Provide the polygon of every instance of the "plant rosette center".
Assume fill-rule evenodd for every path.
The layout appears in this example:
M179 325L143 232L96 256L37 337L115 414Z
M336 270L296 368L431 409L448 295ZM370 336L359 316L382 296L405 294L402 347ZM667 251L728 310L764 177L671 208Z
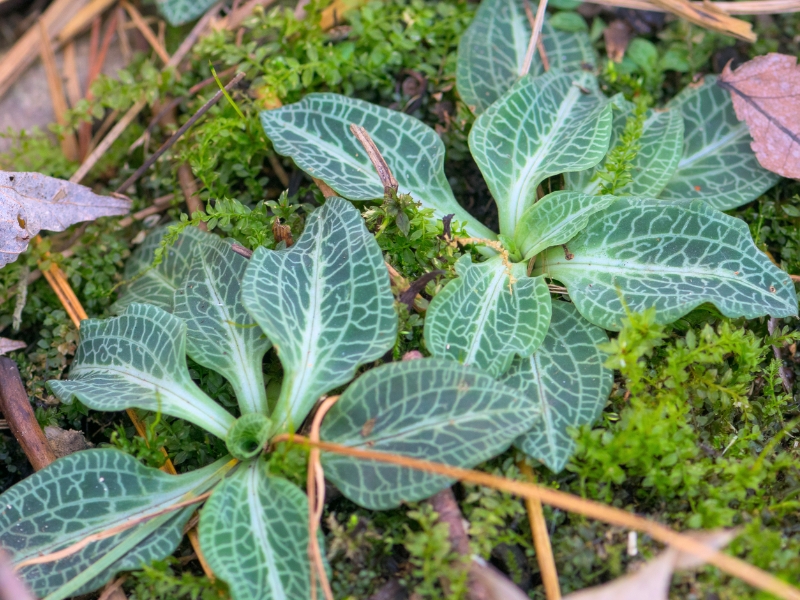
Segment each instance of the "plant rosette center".
M264 415L256 413L251 413L238 418L231 427L226 438L226 444L229 452L237 459L246 460L257 456L266 445L269 439L272 423L270 419Z

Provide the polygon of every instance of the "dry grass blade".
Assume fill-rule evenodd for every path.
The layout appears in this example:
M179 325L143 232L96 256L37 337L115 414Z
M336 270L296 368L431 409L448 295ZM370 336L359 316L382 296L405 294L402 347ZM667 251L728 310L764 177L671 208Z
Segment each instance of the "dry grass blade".
M693 7L710 7L730 15L747 15L792 13L800 11L797 0L754 0L741 2L733 1L704 2L694 1L687 3ZM654 3L650 0L585 0L589 3L608 6L660 12L672 12L667 9Z
M727 13L711 4L693 4L686 0L648 0L654 4L690 22L705 28L735 37L748 42L755 42L757 38L756 34L752 31L752 25L745 21L732 17Z
M92 23L95 18L103 13L114 4L117 0L92 0L78 12L57 35L57 40L61 45L83 31Z
M283 442L300 444L325 451L370 461L377 461L436 474L452 479L489 487L518 495L525 498L535 498L546 504L614 525L644 532L656 540L674 547L681 551L695 556L746 582L754 587L773 594L786 600L800 600L800 589L795 587L744 561L721 553L688 536L658 523L603 504L566 493L528 483L508 479L486 473L398 455L350 447L328 442L312 442L308 437L292 434L280 434L273 439L272 444Z
M784 177L800 179L800 69L796 57L777 53L771 53L746 62L733 72L727 64L718 81L719 85L730 92L737 117L746 123L754 140L751 145L761 166Z
M557 600L561 599L561 594L557 571L541 502L534 498L525 498L525 504L529 520L537 559L547 600ZM532 468L522 460L519 464L520 471L531 483L535 483L535 476Z
M135 7L125 0L122 0L121 5L126 11L134 24L166 66L170 62L170 57L166 50Z
M60 71L57 65L54 51L44 22L40 18L38 25L40 36L40 50L56 122L63 127L67 124L66 114L68 110L67 102ZM73 161L78 160L78 145L73 133L65 133L61 140L61 149L67 159Z
M360 142L377 172L383 186L386 195L398 192L399 185L392 173L391 170L366 129L356 124L350 124L350 130L358 140Z
M547 0L540 0L532 26L532 32L529 41L524 61L521 69L520 76L523 77L529 73L532 64L534 53L539 45L540 41L540 36L546 12Z

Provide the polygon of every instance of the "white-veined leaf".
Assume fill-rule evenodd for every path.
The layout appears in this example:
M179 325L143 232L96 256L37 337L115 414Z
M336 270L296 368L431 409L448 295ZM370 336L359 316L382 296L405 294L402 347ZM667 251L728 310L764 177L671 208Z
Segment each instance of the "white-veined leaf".
M575 444L568 432L568 428L592 423L599 415L606 403L613 381L613 372L603 366L606 356L597 346L608 341L606 333L601 329L587 322L569 302L553 302L551 324L542 346L531 357L514 359L510 369L500 381L510 387L519 390L536 401L542 418L535 422L531 430L516 439L515 445L532 457L541 461L554 472L561 471L573 453Z
M112 308L118 314L124 311L127 306L133 303L146 303L163 309L169 312L173 311L175 291L180 287L191 266L192 255L196 244L205 234L196 227L188 227L180 234L175 243L166 249L161 264L154 268L150 268L155 258L155 251L160 245L167 232L167 226L156 229L148 234L144 241L133 253L126 263L124 273L124 280L131 282L122 288L119 299Z
M577 192L567 191L557 191L545 196L525 211L516 227L515 242L518 250L526 260L549 247L565 244L587 226L591 216L609 206L616 198L610 195L592 196Z
M725 316L753 318L761 316L785 317L797 315L797 299L793 283L787 274L779 269L755 246L746 223L718 211L701 201L678 203L653 199L621 198L594 217L588 227L568 244L569 258L564 249L558 247L548 250L533 271L563 282L569 290L570 297L584 318L606 329L618 330L627 309L636 313L655 306L659 323L670 323L705 302L712 302Z
M428 358L410 361L389 363L368 371L347 389L326 415L320 433L322 439L352 447L397 454L463 467L472 467L504 451L518 435L528 430L539 416L538 406L532 399L499 383L489 375L450 360ZM385 509L426 498L451 484L451 480L444 477L389 464L322 452L322 459L326 477L336 484L343 494L358 504L371 509Z
M393 347L398 323L388 275L379 246L367 229L359 212L345 199L331 198L307 218L304 232L292 248L280 251L258 248L250 260L242 285L243 304L275 345L284 369L284 377L280 396L272 416L276 430L297 429L321 395L350 380L359 366L379 358Z
M171 25L175 27L196 19L203 15L211 6L215 4L216 0L158 0L157 5L160 11Z
M527 277L525 263L514 264L512 273L499 255L481 263L473 264L469 255L465 255L454 265L459 278L450 281L432 300L426 313L424 335L427 348L435 357L452 359L477 368L495 377L502 375L509 367L514 355L530 356L544 339L550 319L550 297L547 285L542 277ZM515 283L509 284L509 274L514 275Z
M658 197L671 200L700 199L720 210L728 210L747 203L759 197L779 180L779 176L761 167L750 145L752 141L746 123L738 121L729 92L716 85L716 77L708 76L700 86L686 88L669 103L669 107L681 111L684 119L684 138L682 155L676 171Z
M120 317L102 320L89 319L83 322L80 333L81 339L68 380L51 380L47 384L56 396L68 403L76 398L94 410L115 411L134 407L163 413L190 421L224 440L235 419L196 386L189 375L185 355L186 324L180 319L159 308L144 304L131 304Z
M192 245L194 250L185 275L174 296L174 314L185 321L187 326L187 352L194 361L220 373L231 383L243 414L250 413L269 414L262 370L262 358L271 344L241 302L241 283L248 261L230 249L231 243L211 234L204 234Z
M542 77L523 77L503 96L478 117L469 135L470 149L498 206L501 233L513 238L515 227L524 211L536 201L537 187L545 178L565 172L587 169L597 164L604 156L608 148L612 117L610 102L598 92L595 77L587 73L564 73L551 70Z
M310 597L308 545L308 503L306 495L289 481L268 474L266 464L261 460L252 460L240 466L237 472L223 482L214 492L202 510L199 528L200 543L206 559L214 572L228 584L233 600L292 600Z
M409 193L424 206L434 209L438 219L453 213L456 220L467 222L467 231L475 237L494 238L495 234L475 219L456 201L443 170L445 148L435 131L414 117L357 99L329 93L307 94L300 102L260 113L262 126L278 153L292 158L299 167L314 177L322 180L342 196L351 200L372 200L384 197L384 188L376 171L362 147L350 130L351 123L364 127L372 138L396 178L401 193Z
M0 545L12 554L13 563L56 552L90 536L122 524L129 520L157 512L170 505L204 493L219 481L229 467L224 459L202 469L183 475L175 476L144 466L132 456L113 449L92 449L75 453L60 459L0 495ZM87 593L102 586L119 571L135 569L154 560L162 559L173 552L183 537L183 526L194 511L194 507L157 517L107 538L93 542L71 555L56 561L23 567L19 573L39 597L60 598Z
M614 192L617 195L648 197L656 197L664 188L676 170L680 161L683 147L683 116L679 109L673 108L669 110L647 111L641 136L638 140L639 149L631 164L631 182ZM605 169L605 160L591 169L565 174L566 188L590 194L598 193L602 182L596 173ZM634 115L634 105L618 97L615 102L611 139L608 150L615 148L620 142L628 118Z
M483 0L470 26L460 39L458 50L457 85L460 96L475 113L479 114L506 92L520 76L531 34L531 29L522 0ZM588 35L583 32L567 32L556 30L545 20L540 37L552 70L574 71L585 67L593 69L597 60ZM529 73L535 77L545 72L538 50L534 55ZM531 3L532 11L536 11L536 3Z

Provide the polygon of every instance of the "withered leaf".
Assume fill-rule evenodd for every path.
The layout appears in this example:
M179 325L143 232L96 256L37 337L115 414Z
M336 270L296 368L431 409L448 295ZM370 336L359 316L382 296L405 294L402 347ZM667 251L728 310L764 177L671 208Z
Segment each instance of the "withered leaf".
M608 56L613 62L617 63L621 62L632 36L632 31L628 23L623 20L615 20L610 23L603 32L606 49Z
M123 215L129 212L131 202L127 199L96 195L88 188L68 181L50 177L38 173L16 172L0 172L0 267L14 261L26 248L31 239L41 230L62 231L74 223L96 219L105 216Z
M9 352L22 349L26 347L27 343L23 342L0 337L0 356L4 355Z
M737 118L746 122L753 140L751 145L762 167L788 178L800 179L800 70L796 57L775 53L771 53L746 62L733 71L727 64L718 81L718 85L730 91Z
M694 555L681 552L673 548L668 548L633 574L624 576L605 584L581 590L567 595L563 600L652 600L668 600L671 580L674 571L696 568L702 565L704 561ZM715 549L719 549L727 545L736 535L736 531L726 530L716 530L687 534L704 544Z

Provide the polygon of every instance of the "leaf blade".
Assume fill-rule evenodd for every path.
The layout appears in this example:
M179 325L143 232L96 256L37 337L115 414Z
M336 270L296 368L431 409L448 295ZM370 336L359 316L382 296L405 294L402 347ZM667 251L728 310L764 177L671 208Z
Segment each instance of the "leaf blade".
M433 356L455 360L467 365L471 365L495 377L502 375L508 368L515 355L528 356L538 348L545 336L550 319L550 294L544 279L526 277L524 264L514 265L515 283L509 284L509 271L499 256L482 263L472 264L470 256L466 255L455 264L459 278L452 280L432 300L426 313L424 335L426 345Z
M202 511L199 528L200 543L206 558L215 573L229 584L233 600L285 600L310 597L309 563L306 551L308 543L308 502L304 493L288 481L268 475L266 464L257 459L243 465L214 492Z
M400 193L410 193L425 206L435 209L437 219L453 213L457 220L468 222L467 230L474 236L492 239L496 236L461 207L455 199L443 171L444 145L436 132L411 116L360 100L330 93L313 93L307 95L299 102L261 113L262 127L278 153L291 157L302 170L323 181L341 195L351 200L371 200L384 197L384 188L371 162L349 128L353 124L364 127L372 138L398 181Z
M470 149L498 206L501 233L513 238L516 225L526 209L536 201L538 185L547 177L565 172L590 168L599 162L607 152L611 129L611 105L597 90L594 77L586 73L562 73L551 71L539 78L523 77L501 98L478 117L469 135Z
M83 321L81 332L81 341L68 380L51 380L47 384L56 396L68 403L76 398L95 410L114 411L134 407L161 412L190 421L223 439L234 422L233 417L198 388L192 381L185 363L185 346L186 326L184 322L159 308L144 304L131 304L121 316L112 319Z
M541 461L554 472L562 471L574 450L575 444L568 432L568 428L591 423L598 417L606 402L613 383L613 372L603 366L606 356L597 346L609 340L605 332L583 319L572 304L559 301L553 303L553 315L548 333L541 347L531 357L515 359L509 371L500 381L510 387L518 390L535 399L543 417L536 421L531 429L516 440L515 445L529 455Z
M278 350L284 369L284 381L280 397L273 413L274 424L280 430L299 426L319 396L352 379L358 366L376 359L392 348L396 336L397 316L393 306L394 301L380 248L366 228L359 212L345 199L331 198L307 219L305 231L292 247L284 251L256 250L251 258L242 283L242 297L244 305Z
M606 329L618 330L627 309L637 313L655 305L658 323L669 323L705 302L712 302L727 316L753 318L767 314L777 317L797 315L797 299L792 280L755 247L746 224L717 210L700 201L679 204L661 200L634 198L620 198L597 216L583 232L568 245L573 258L567 258L561 248L550 248L534 273L544 272L565 284L576 307L587 320Z
M533 401L497 382L487 374L448 360L429 358L410 361L389 363L370 370L349 387L328 413L322 425L320 434L322 439L352 447L406 455L463 467L471 467L505 450L517 435L529 429L539 415ZM428 497L451 483L447 478L391 465L323 452L322 459L326 475L348 498L368 508L384 509Z

